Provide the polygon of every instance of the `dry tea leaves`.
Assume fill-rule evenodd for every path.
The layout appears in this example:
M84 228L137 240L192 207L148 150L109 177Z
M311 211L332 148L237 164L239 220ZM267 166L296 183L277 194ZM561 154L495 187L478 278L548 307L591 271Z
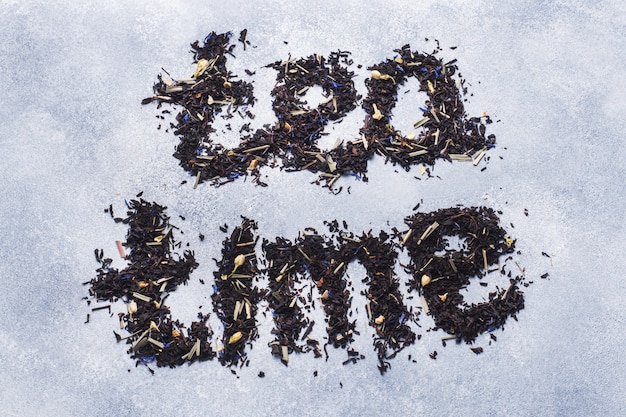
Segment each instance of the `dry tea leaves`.
M378 153L394 164L398 164L407 170L415 164L433 165L437 159L474 161L475 165L484 157L485 151L495 145L495 135L485 137L486 125L492 122L488 115L468 118L463 107L464 82L457 76L458 68L455 60L445 62L436 56L437 50L432 54L411 51L410 44L394 51L397 55L393 58L370 67L371 77L365 81L369 93L363 102L363 108L368 114L361 132L364 136L359 146L364 148L359 151L369 154ZM415 132L400 132L393 127L393 109L396 103L399 89L410 77L417 79L420 85L420 91L427 93L428 99L419 110L421 116L414 124Z
M264 186L259 169L277 160L281 160L286 172L306 170L320 174L318 182L331 188L338 178L347 174L366 180L367 163L376 154L408 170L415 165L433 165L437 159L472 161L476 166L495 143L495 135L486 135L486 125L492 122L487 115L468 117L463 107L464 82L457 74L456 60L445 62L436 56L439 48L431 54L412 51L408 44L395 51L395 57L369 67L370 75L365 82L368 93L362 104L367 116L357 138L340 140L331 149L323 150L316 145L329 122L339 122L348 113L354 110L361 98L353 83L354 73L348 69L353 62L348 51L333 52L327 57L316 54L300 59L291 58L266 65L277 71L276 85L271 93L277 121L249 134L249 122L242 127L239 145L229 150L212 140L213 123L218 116L227 119L234 117L255 118L249 107L255 103L252 84L239 79L227 69L227 55L233 56L235 45L230 43L231 32L220 34L213 32L204 39L202 46L197 40L191 46L197 68L190 78L176 80L160 75L154 87L154 96L142 100L143 105L155 101L159 107L165 102L182 108L171 127L180 140L174 155L185 170L195 177L195 186L206 181L218 186L252 174L254 183ZM415 132L402 133L393 127L393 109L397 101L398 90L411 77L417 79L429 99L415 112L422 115L414 124ZM325 98L314 108L303 98L312 86L320 86ZM247 30L240 32L239 42L246 46Z
M212 296L213 308L223 325L224 329L221 348L218 352L218 358L223 365L235 365L246 361L245 345L258 337L256 324L257 305L263 295L253 283L258 272L255 250L256 239L253 233L257 226L255 222L242 216L242 223L233 230L229 238L224 240L221 260L217 261L218 270L214 274L214 292Z
M473 342L479 334L501 327L508 317L514 317L524 306L524 297L518 287L521 277L511 278L509 272L510 284L507 288L489 294L488 300L482 303L467 305L460 291L469 285L470 281L485 276L491 266L497 265L500 258L514 252L514 242L499 225L498 216L493 210L485 207L471 208L456 207L425 213L417 213L404 219L410 230L405 233L404 243L412 260L406 270L414 277L409 283L409 289L419 292L425 299L429 313L434 319L436 328L440 328L452 335L459 341ZM462 241L461 248L449 249L449 240L454 237Z
M289 284L305 271L313 281L326 314L328 343L337 348L347 348L349 359L344 363L355 362L363 355L349 348L355 333L355 321L349 319L352 298L345 275L348 264L355 259L365 267L368 275L362 280L369 288L364 292L369 321L376 334L374 343L379 359L379 368L383 374L389 367L387 360L394 357L396 353L415 341L415 334L407 324L412 315L403 303L398 281L393 271L397 254L385 233L375 237L369 234L357 238L353 235L335 234L336 245L331 238L319 235L314 231L299 238L294 244L279 237L276 243L268 243L264 245L266 256L270 263L269 281L270 291L268 295L277 326L275 331L280 337L272 346L288 346L297 352L308 351L294 344L300 331L309 323L293 300L297 300L294 294L285 292ZM320 356L317 341L310 340L306 343L314 347L316 356ZM330 227L339 231L336 220ZM274 354L279 355L277 348L273 348Z
M523 293L517 288L523 278L509 276L510 285L489 294L485 302L468 305L459 291L483 276L504 257L511 258L515 243L500 226L497 214L489 208L455 207L427 213L415 213L405 219L409 230L400 232L394 228L394 241L383 230L377 237L368 232L357 236L339 227L338 221L326 222L330 232L329 237L309 228L292 242L282 237L262 242L265 269L259 269L255 250L258 239L254 234L256 222L245 217L223 242L222 255L214 275L212 302L224 330L216 352L220 362L227 367L247 364L245 347L258 338L257 321L259 301L266 300L274 321L274 340L269 343L272 354L287 365L292 354L312 352L317 357L323 356L320 342L310 337L314 324L307 316L319 302L325 313L327 339L323 349L328 345L346 350L348 357L343 364L354 363L365 357L350 347L356 333L356 321L351 319L353 295L349 289L346 273L349 263L357 260L365 269L363 296L369 324L374 330L374 348L377 353L381 374L389 369L391 359L418 339L408 324L419 316L404 305L403 289L394 271L399 250L407 250L411 261L405 268L412 276L408 283L408 291L417 291L423 300L425 311L433 317L436 326L451 335L443 338L472 343L478 335L500 327L524 307ZM111 302L122 298L127 304L127 313L120 313L121 326L130 334L116 337L131 344L129 353L141 363L156 361L158 366L176 366L188 361L212 359L216 354L209 345L212 334L203 315L187 329L182 323L173 320L165 303L167 295L189 279L189 275L197 266L192 252L186 251L182 257L172 252L182 244L173 240L174 226L170 224L164 207L141 199L129 202L128 218L114 218L130 227L126 240L121 245L129 265L121 271L111 268L112 259L105 258L101 249L94 252L100 266L97 277L91 280L90 293L94 298ZM260 275L267 278L267 288L260 289L254 284ZM452 247L452 239L458 239L458 247ZM110 304L92 310L110 309ZM494 269L506 274L503 266Z
M251 161L263 154L268 147L250 140L236 150L228 151L222 145L213 143L209 136L215 131L211 126L218 115L229 118L236 114L242 117L247 117L245 108L255 102L251 83L237 79L226 67L227 55L234 56L232 52L235 45L229 45L230 33L218 34L213 32L204 39L202 46L198 40L191 45L197 70L190 78L175 80L168 76L158 75L158 81L154 86L154 95L143 100L142 105L156 101L159 108L165 103L175 104L184 108L176 116L176 123L171 126L180 141L174 154L182 167L196 178L196 183L209 180L217 182L230 181L245 173Z
M310 312L312 305L312 300L305 299L306 287L301 279L305 270L302 253L289 241L279 236L273 243L265 239L262 246L265 258L269 264L266 270L268 281L268 290L266 296L274 321L274 328L271 333L276 336L270 344L272 354L280 358L283 363L287 366L290 353L314 351L316 357L320 357L321 353L318 341L308 337L314 327L314 322L309 320L305 315L303 308ZM296 285L300 285L300 289L296 289Z
M498 217L491 208L458 207L411 215L404 220L409 230L374 236L369 231L358 236L341 229L337 221L328 222L330 237L309 228L292 242L283 237L262 241L265 268L259 269L256 253L256 222L244 217L225 240L214 276L212 306L224 328L215 353L211 347L212 332L207 323L208 316L201 313L189 328L173 318L165 303L169 293L188 281L191 272L198 266L192 251L174 252L183 245L172 238L176 227L170 224L165 207L141 199L141 193L128 204L127 218L115 217L112 205L106 210L114 220L129 226L125 242L117 241L118 252L129 264L119 272L101 250L96 250L97 276L90 281L90 295L98 300L111 302L121 299L126 303L126 313L119 313L120 327L129 334L115 338L130 345L129 353L139 363L170 367L216 357L226 367L247 365L246 349L258 337L257 320L260 301L265 300L273 318L271 353L287 365L292 354L312 352L317 357L322 357L320 342L310 337L315 323L307 317L320 303L325 313L326 345L345 349L349 358L342 364L354 363L365 357L350 346L356 334L356 320L351 319L353 295L346 274L349 263L356 260L366 269L363 294L381 374L389 369L392 357L419 339L408 324L419 316L404 305L403 288L394 271L399 250L407 250L410 258L408 290L418 292L425 312L433 316L435 327L450 334L441 339L472 343L480 334L500 327L524 307L524 296L517 286L530 284L499 265L501 258L511 259L515 243L500 226ZM319 174L317 182L331 188L342 175L352 175L367 182L367 162L376 155L407 170L419 164L425 174L437 160L468 161L477 165L495 144L495 135L485 135L489 116L467 117L463 104L466 91L455 60L445 62L437 56L439 46L431 53L413 52L408 44L394 51L395 57L368 67L367 94L361 105L367 115L357 137L339 139L331 149L320 149L318 143L329 123L339 122L362 101L353 82L350 53L345 51L277 61L266 66L277 71L276 84L271 94L277 122L252 132L248 122L241 127L239 144L230 150L213 140L215 118L255 118L250 109L256 101L251 83L241 80L227 68L227 60L234 57L235 44L231 44L231 33L213 33L191 45L195 70L188 78L177 79L159 74L153 96L142 100L142 104L156 102L159 110L167 103L180 109L170 127L180 140L174 154L183 169L195 177L194 188L203 181L218 186L251 175L253 183L264 186L259 169L281 163L286 172L307 170ZM419 81L419 89L428 96L413 125L414 131L401 133L392 123L398 92L411 76ZM509 278L508 287L491 292L483 303L467 304L460 292L472 282L498 270ZM305 93L314 85L322 88L324 99L317 106L308 106ZM244 49L251 44L245 28L237 39ZM255 285L260 276L267 278L267 288L260 289ZM90 310L112 310L110 304ZM474 354L482 354L482 347L472 347ZM460 247L451 247L455 238ZM219 226L226 233L229 225Z
M387 360L394 357L400 351L415 342L416 335L407 324L415 315L407 309L403 302L403 298L398 279L393 271L396 261L397 253L385 232L381 232L378 238L369 235L363 235L355 252L357 258L367 271L366 283L368 287L366 294L367 299L366 306L370 323L375 328L376 334L374 345L378 355L380 372L384 373L390 366ZM354 247L356 242L351 242L349 246Z
M148 364L154 362L159 366L176 366L188 361L212 359L215 355L210 346L211 331L207 326L205 317L191 325L187 330L181 322L172 320L170 310L165 304L168 294L187 282L191 273L198 265L192 251L184 251L182 256L173 251L182 245L174 240L173 233L176 227L169 222L165 207L140 199L129 201L126 218L115 218L115 220L127 225L129 229L125 241L121 244L129 254L124 256L129 265L120 271L111 267L112 259L104 257L102 250L96 250L96 260L102 265L97 270L97 276L89 282L91 296L98 300L111 302L120 299L127 304L127 313L120 313L120 327L127 331L127 336L116 335L118 341L125 340L130 346L129 353L138 363Z

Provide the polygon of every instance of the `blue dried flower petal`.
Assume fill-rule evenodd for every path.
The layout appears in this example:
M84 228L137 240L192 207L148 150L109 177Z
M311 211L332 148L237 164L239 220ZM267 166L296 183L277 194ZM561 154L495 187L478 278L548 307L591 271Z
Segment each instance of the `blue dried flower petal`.
M154 355L150 356L144 356L139 358L140 361L144 364L150 363L154 361L156 358L156 356Z
M115 281L120 281L130 279L132 278L132 275L130 274L125 274L121 276Z
M343 84L338 83L327 77L325 77L324 80L330 83L335 89L343 86Z

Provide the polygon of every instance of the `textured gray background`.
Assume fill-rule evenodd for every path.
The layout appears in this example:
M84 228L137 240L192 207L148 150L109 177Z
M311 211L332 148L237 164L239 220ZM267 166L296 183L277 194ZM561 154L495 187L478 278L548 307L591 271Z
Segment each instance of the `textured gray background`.
M386 415L620 416L626 414L624 334L624 174L626 11L623 1L400 1L340 2L309 1L225 2L200 1L0 1L0 284L0 400L3 416ZM211 282L212 257L217 257L223 235L216 228L225 222L235 224L241 214L258 219L261 237L294 236L305 226L321 227L322 219L346 219L354 231L397 227L421 198L423 210L481 203L503 211L502 222L518 240L519 261L535 284L526 289L526 307L490 347L484 337L477 341L486 351L477 357L465 346L440 347L439 334L424 331L432 322L422 316L423 339L392 361L392 369L382 378L377 371L368 328L354 344L368 358L352 366L340 366L346 353L332 350L328 363L308 356L293 357L288 369L272 359L266 347L272 323L261 321L261 338L250 352L251 365L235 376L214 361L171 370L159 368L154 376L134 364L113 337L116 319L99 312L85 325L87 288L80 284L95 275L94 248L115 258L115 242L127 232L102 212L111 202L121 214L124 200L144 189L146 198L167 205L174 222L189 233L178 238L190 241L201 264L189 284L171 295L172 314L189 324L200 307L209 312L210 285L200 286L198 278ZM163 66L175 77L193 73L189 43L213 30L238 32L245 27L255 48L239 54L229 68L243 76L243 68L256 69L255 93L260 102L254 108L259 124L274 122L269 95L275 73L260 66L284 58L348 49L364 68L357 71L356 85L364 95L365 67L393 56L392 50L410 42L413 49L432 51L435 37L443 45L443 58L455 59L473 94L466 109L474 116L486 111L498 122L488 127L499 141L484 172L467 164L437 163L434 173L442 178L416 181L417 169L407 174L377 160L370 165L370 182L341 181L352 190L333 197L324 189L309 185L313 175L268 171L268 189L241 182L218 189L179 184L186 176L171 156L177 138L156 129L155 108L140 105ZM354 138L364 116L360 109L330 131L332 137ZM434 348L440 352L436 362L427 357ZM208 236L204 244L197 241L198 230ZM362 267L352 266L351 277L358 277ZM551 279L538 279L546 271Z

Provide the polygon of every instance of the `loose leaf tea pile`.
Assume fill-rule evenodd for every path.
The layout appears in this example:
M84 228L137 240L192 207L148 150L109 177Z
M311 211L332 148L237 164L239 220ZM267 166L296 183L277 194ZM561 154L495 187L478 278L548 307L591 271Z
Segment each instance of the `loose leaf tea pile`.
M481 117L466 118L460 89L462 82L459 78L458 84L453 77L457 71L456 60L445 63L434 55L412 51L409 45L405 45L400 49L395 50L396 58L387 60L371 67L371 78L366 80L368 95L364 101L363 107L369 115L361 131L364 135L362 141L365 148L372 147L371 152L376 152L387 157L391 162L396 163L408 170L412 165L420 163L431 165L439 158L478 162L484 155L486 150L495 145L495 134L485 138L486 127ZM414 128L423 128L422 133L416 136L414 132L402 133L392 126L392 112L397 100L398 87L404 84L409 77L415 77L420 82L420 90L426 93L428 98L423 108L419 109L423 117L414 123ZM484 115L485 123L491 123L490 117Z
M176 227L170 224L169 218L165 213L165 207L141 199L129 201L127 218L115 218L116 222L127 224L129 228L125 242L119 245L121 252L125 248L130 252L124 256L129 265L121 271L111 267L112 259L104 257L102 250L95 250L96 260L102 265L97 271L97 276L90 281L90 293L95 299L112 301L123 300L127 307L127 314L120 314L120 327L128 332L127 336L122 337L116 333L117 341L124 340L131 345L129 353L141 363L147 364L156 360L157 366L173 366L182 364L186 360L193 361L210 359L215 355L207 340L211 335L204 318L197 322L192 323L190 329L185 329L181 322L172 320L170 310L164 303L171 292L189 280L189 275L198 265L192 252L186 250L182 257L172 251L181 245L173 240L173 232ZM112 206L107 210L114 216Z
M173 318L166 301L170 293L188 282L191 272L199 265L192 251L174 252L183 245L173 239L177 227L170 224L165 207L141 199L129 201L125 218L115 217L112 205L106 210L116 222L129 226L125 242L117 241L118 249L128 265L122 270L115 269L102 250L96 250L97 276L88 282L90 295L100 301L124 301L127 312L119 314L121 334L115 333L116 339L130 344L128 352L138 363L172 367L215 358L227 367L250 365L247 352L258 338L258 319L271 315L273 322L268 352L286 366L295 353L329 358L327 347L346 350L345 366L366 357L351 346L358 335L355 304L364 305L381 374L390 369L392 358L422 337L414 331L422 312L434 317L434 329L446 332L444 339L471 344L482 334L498 328L524 308L524 297L518 286L527 282L507 269L507 261L513 259L515 242L501 227L497 212L485 207L457 207L410 215L404 220L408 229L355 234L336 220L324 222L329 231L325 234L308 227L292 241L285 237L263 238L258 251L257 222L245 217L222 242L221 260L216 260L211 298L213 311L221 323L223 335L214 341L208 314L198 313L198 319L189 326ZM362 100L354 85L350 54L344 51L278 61L267 66L277 71L276 85L271 93L277 122L250 133L249 123L242 125L240 144L230 150L213 140L215 117L252 119L253 86L227 70L227 56L234 57L229 34L212 33L191 45L196 69L191 78L178 80L159 74L153 95L142 102L168 103L181 108L171 127L180 140L174 154L181 166L195 177L195 187L202 182L221 185L250 174L256 184L263 185L259 168L281 162L285 172L306 170L319 173L321 181L330 189L338 178L349 173L366 180L367 161L377 154L407 170L416 164L431 165L438 159L480 162L496 141L493 135L485 136L489 117L466 117L462 96L465 92L454 60L444 63L437 55L412 51L408 44L394 51L396 56L368 68L370 76L365 82L368 94L361 104L367 114L357 139L336 142L332 149L322 150L317 144L329 122L338 122ZM414 126L415 132L401 132L393 126L393 112L399 89L412 76L428 97ZM486 277L492 273L508 277L508 286L489 293L484 302L468 304L461 293L474 281L487 286ZM363 289L357 294L346 271L354 260L364 267ZM326 99L312 109L304 99L308 89L319 85ZM321 340L312 337L316 323L310 317L318 309L323 310L325 335ZM402 282L395 272L398 265L410 275L408 282ZM404 302L415 297L414 292L422 303L416 310ZM245 50L249 43L246 29L238 37ZM401 266L397 254L406 252L411 262ZM470 348L476 355L484 352L482 347Z
M274 328L271 333L276 337L270 344L273 354L281 358L286 365L289 360L289 354L293 352L303 352L314 351L316 357L320 357L321 353L318 341L309 337L315 323L307 318L304 310L311 311L313 296L310 291L308 299L302 294L307 292L301 278L304 274L306 268L311 269L303 261L302 250L285 238L277 237L275 241L264 240L262 247L265 259L269 262L267 270L268 285L267 300L274 319ZM307 339L305 344L303 339ZM296 285L300 286L297 290Z
M489 300L483 303L467 305L460 291L469 285L472 277L481 277L487 274L490 266L497 265L501 257L514 252L514 242L499 225L499 219L492 209L478 208L451 208L429 213L418 213L405 219L409 229L403 240L412 261L406 270L412 274L413 278L408 284L410 289L418 291L424 299L430 314L434 317L436 328L442 329L459 340L471 343L481 333L501 327L509 316L513 316L524 307L524 298L518 287L519 277L512 278L509 270L510 285L508 289L489 294ZM465 241L460 250L447 250L449 237L457 236Z
M260 300L265 299L274 321L274 339L269 345L271 352L287 365L291 354L313 352L315 357L323 356L320 341L309 337L315 323L307 317L320 302L326 318L326 345L346 349L349 358L343 364L356 362L365 356L350 347L356 334L356 320L351 319L355 294L350 292L346 272L349 263L356 260L366 269L366 276L360 281L367 287L361 293L374 338L381 374L390 367L389 360L419 339L408 323L417 321L419 314L404 304L403 288L395 272L398 251L407 249L411 263L404 268L414 277L407 283L406 290L420 293L425 311L434 318L435 328L444 330L459 342L472 343L481 333L502 327L508 317L513 316L524 307L523 293L517 287L524 277L513 277L509 270L510 287L489 294L489 299L479 304L466 305L460 292L474 280L486 275L490 268L514 252L514 242L499 225L498 215L488 208L451 208L429 213L417 213L406 218L408 230L401 232L394 228L392 236L382 231L377 237L365 232L359 236L340 228L337 221L327 222L330 234L324 235L308 228L293 242L279 236L273 241L263 239L260 268L255 249L258 238L253 235L258 225L246 217L223 242L222 257L214 274L212 301L213 309L223 326L223 336L213 350L211 343L213 333L207 325L208 315L198 314L200 319L187 329L183 323L173 319L165 302L169 293L188 281L190 274L198 265L191 251L185 251L182 257L171 251L182 244L173 240L174 226L170 224L163 206L140 199L129 202L128 217L114 219L130 226L126 240L120 247L130 249L130 254L122 253L129 265L120 271L111 267L112 260L96 249L96 259L101 264L97 276L90 281L90 293L95 299L111 301L122 299L127 305L127 313L120 314L120 327L128 332L124 337L116 333L118 341L125 340L130 346L129 353L141 363L156 362L157 366L176 366L188 361L212 359L216 354L221 364L228 366L248 364L245 347L258 338L257 321ZM453 236L465 239L464 248L450 249L447 239ZM267 280L267 288L257 288L258 280ZM502 268L494 268L502 274L508 273Z
M222 260L217 262L218 270L214 273L215 279L215 291L212 297L214 309L224 326L223 349L219 351L220 362L225 365L236 364L245 358L244 351L245 343L253 340L257 337L256 320L257 305L262 296L257 287L253 286L253 280L258 273L254 248L256 244L253 232L257 224L244 217L242 224L234 229L230 237L223 242Z
M366 181L367 163L376 153L408 170L415 165L433 165L437 159L472 161L476 166L495 142L494 134L485 137L487 123L492 123L488 116L468 118L464 110L462 95L465 91L461 78L454 78L458 69L454 60L446 62L436 56L437 49L431 54L411 51L409 44L395 51L396 57L370 67L370 77L365 82L368 93L362 104L367 116L357 138L344 141L338 140L330 150L320 149L317 143L329 122L339 122L348 113L355 109L360 98L353 81L354 73L347 68L353 64L348 51L336 51L326 57L316 54L305 58L277 61L266 66L277 70L276 85L271 93L277 122L250 133L249 122L242 127L240 144L230 150L214 142L211 135L216 130L211 126L218 115L227 119L234 117L255 118L250 108L255 102L252 84L238 80L226 67L227 55L234 56L229 33L219 35L214 32L205 38L201 46L197 40L191 45L197 69L191 78L177 80L159 75L152 97L144 99L142 103L158 102L159 107L165 102L182 108L171 126L180 141L174 154L182 167L196 178L195 185L208 181L217 186L249 174L258 185L266 185L261 181L259 169L279 159L286 171L309 171L319 173L323 183L330 188L341 175L351 174ZM414 123L415 132L402 133L393 127L393 109L397 101L398 90L411 77L417 78L428 99L417 113L422 117ZM303 97L312 86L321 86L325 99L316 107L310 107Z

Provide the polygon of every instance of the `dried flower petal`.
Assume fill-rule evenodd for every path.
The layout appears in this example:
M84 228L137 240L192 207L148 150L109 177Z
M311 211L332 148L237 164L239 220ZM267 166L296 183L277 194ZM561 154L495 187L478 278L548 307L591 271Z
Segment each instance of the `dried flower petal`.
M228 343L231 344L237 343L241 339L243 335L242 332L239 331L230 336Z
M203 74L209 65L209 61L203 58L198 61L196 70L195 71L192 78L196 78Z
M382 114L377 107L375 103L373 105L374 112L372 116L375 120L379 120L383 118L383 116Z

